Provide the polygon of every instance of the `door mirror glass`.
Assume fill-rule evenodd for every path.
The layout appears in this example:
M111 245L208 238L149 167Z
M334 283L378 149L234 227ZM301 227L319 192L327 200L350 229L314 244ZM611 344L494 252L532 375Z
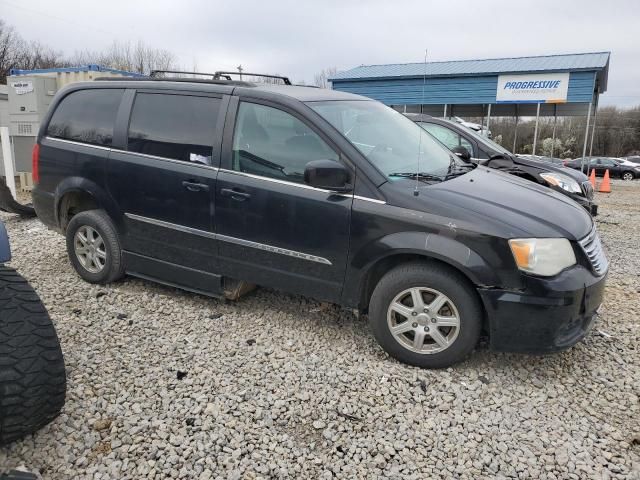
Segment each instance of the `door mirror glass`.
M462 146L457 146L452 149L452 152L465 162L470 162L471 158L471 155L469 151L466 147Z
M307 163L304 172L304 179L305 183L313 187L325 189L337 192L346 192L350 191L354 188L350 183L350 173L343 165L336 161L332 160L316 160Z

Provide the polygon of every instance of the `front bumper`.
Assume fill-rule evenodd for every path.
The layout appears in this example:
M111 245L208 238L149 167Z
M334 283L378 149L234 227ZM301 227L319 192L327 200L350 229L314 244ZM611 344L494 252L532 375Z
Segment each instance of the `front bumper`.
M517 291L481 288L478 289L487 313L491 349L495 350L528 353L547 353L567 349L583 339L593 325L597 311L603 299L606 275L598 277L582 266L577 265L550 279L529 276L525 277L526 288Z
M598 212L598 205L591 200L589 200L585 197L576 195L571 198L586 209L593 217L597 216Z

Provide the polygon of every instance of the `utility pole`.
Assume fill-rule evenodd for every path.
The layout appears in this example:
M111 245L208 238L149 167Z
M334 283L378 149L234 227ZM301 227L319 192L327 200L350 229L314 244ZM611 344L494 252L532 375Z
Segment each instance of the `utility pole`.
M242 82L242 73L244 69L243 68L241 64L237 67L237 69L239 72L240 79Z

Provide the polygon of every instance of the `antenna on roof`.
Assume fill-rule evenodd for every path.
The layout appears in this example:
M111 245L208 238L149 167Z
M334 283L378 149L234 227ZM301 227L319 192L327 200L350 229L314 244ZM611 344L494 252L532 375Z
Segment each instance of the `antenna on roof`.
M421 146L423 134L424 133L421 126L419 129L419 132L418 161L416 176L416 183L415 185L414 196L419 196L419 175L421 170L420 167L420 161L422 153ZM425 49L423 80L420 112L422 113L424 103L425 93L425 89L427 69L427 63L428 49Z

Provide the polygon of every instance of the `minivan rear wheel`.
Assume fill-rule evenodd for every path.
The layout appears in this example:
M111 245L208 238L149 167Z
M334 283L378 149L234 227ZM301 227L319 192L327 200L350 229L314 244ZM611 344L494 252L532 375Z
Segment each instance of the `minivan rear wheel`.
M628 181L632 180L635 178L633 173L631 172L624 172L622 175L622 179Z
M463 360L474 348L479 339L482 317L482 308L475 291L465 278L453 270L435 263L426 262L402 265L390 271L380 280L371 297L369 311L370 324L375 337L385 351L402 362L425 368L443 368Z
M69 258L76 272L85 280L91 283L108 283L120 279L124 274L124 265L121 246L115 226L104 210L88 210L76 214L68 224L66 232L66 242Z

